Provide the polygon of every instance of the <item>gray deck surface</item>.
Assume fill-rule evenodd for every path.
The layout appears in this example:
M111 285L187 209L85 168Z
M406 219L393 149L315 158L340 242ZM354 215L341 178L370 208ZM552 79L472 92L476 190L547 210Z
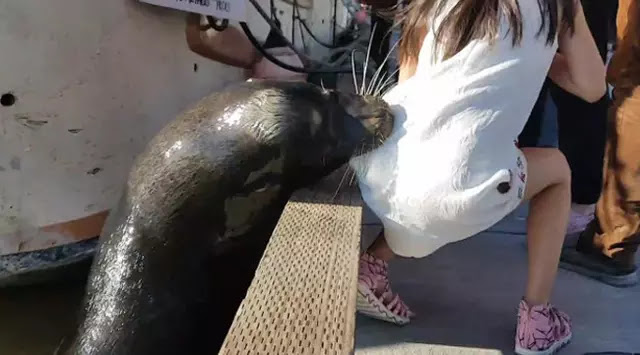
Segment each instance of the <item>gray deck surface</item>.
M397 259L390 264L390 278L392 287L419 316L408 325L399 327L358 315L356 333L356 355L388 354L513 354L517 304L523 293L526 276L526 250L524 232L524 218L527 208L521 208L490 230L461 242L449 245L424 259ZM552 301L572 317L574 324L574 340L561 354L584 354L590 352L611 351L640 352L640 287L617 289L560 269ZM368 245L379 229L373 216L367 212L363 246Z

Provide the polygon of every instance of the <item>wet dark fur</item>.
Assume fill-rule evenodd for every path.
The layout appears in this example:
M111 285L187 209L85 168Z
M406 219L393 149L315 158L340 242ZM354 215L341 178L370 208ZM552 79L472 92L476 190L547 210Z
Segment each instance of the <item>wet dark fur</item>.
M344 164L364 146L370 150L391 132L392 120L389 108L381 100L327 91L306 83L257 81L239 85L207 97L162 130L136 160L119 203L112 211L102 234L101 245L91 270L85 302L85 311L79 332L69 351L73 354L216 354L250 283L263 251L288 199L295 190L317 181ZM244 111L234 116L233 110L244 106Z

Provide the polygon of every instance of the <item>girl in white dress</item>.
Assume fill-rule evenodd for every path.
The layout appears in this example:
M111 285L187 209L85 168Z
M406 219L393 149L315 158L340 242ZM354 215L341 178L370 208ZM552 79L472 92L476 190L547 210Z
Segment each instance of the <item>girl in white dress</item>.
M548 354L567 343L571 336L569 317L549 304L570 207L570 171L562 153L555 149L543 148L518 149L514 142L524 126L547 75L561 87L589 101L596 101L605 94L605 69L586 23L580 2L575 0L412 0L405 12L399 52L401 72L400 83L384 98L394 107L396 118L394 132L380 148L364 156L352 160L365 201L383 222L384 231L361 258L358 291L358 310L364 314L399 324L408 323L413 314L390 288L387 276L387 263L394 255L423 258L446 244L464 239L483 231L510 213L525 199L531 202L527 230L529 261L528 284L519 308L515 351L520 354Z

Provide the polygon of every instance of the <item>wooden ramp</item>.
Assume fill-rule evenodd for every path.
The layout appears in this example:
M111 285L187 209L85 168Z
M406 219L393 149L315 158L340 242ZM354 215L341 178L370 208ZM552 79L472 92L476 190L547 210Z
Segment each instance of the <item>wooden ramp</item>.
M325 354L336 355L354 353L355 313L358 257L360 237L362 205L359 193L353 188L346 189L333 198L344 170L331 176L313 189L298 192L287 205L267 247L245 299L240 307L220 353L226 355L267 354Z

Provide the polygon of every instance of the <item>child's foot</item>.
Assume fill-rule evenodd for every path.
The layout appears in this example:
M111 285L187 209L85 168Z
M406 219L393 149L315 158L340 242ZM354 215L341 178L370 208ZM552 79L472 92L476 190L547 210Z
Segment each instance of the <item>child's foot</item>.
M519 355L544 355L553 354L569 342L572 336L570 318L564 313L549 304L533 306L529 306L523 299L519 304L518 315L518 322L515 343L515 352Z
M406 325L414 315L399 297L391 291L387 275L387 263L365 252L361 257L359 263L358 291L357 298L357 311L367 316L399 325Z

